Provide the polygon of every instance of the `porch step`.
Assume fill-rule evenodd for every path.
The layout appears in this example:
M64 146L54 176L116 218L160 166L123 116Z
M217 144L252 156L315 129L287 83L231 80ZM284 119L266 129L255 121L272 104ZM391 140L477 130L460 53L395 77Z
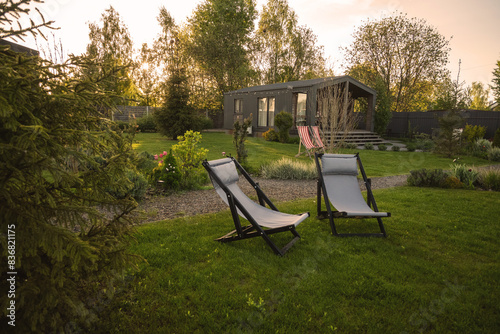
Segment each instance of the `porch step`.
M362 146L367 143L371 143L375 145L385 143L387 142L377 134L369 131L363 130L355 130L347 133L340 131L335 133L333 137L334 137L333 141L334 143L343 142L352 144L356 144L358 146ZM326 132L322 135L324 135L325 141L329 144L331 140L331 133Z

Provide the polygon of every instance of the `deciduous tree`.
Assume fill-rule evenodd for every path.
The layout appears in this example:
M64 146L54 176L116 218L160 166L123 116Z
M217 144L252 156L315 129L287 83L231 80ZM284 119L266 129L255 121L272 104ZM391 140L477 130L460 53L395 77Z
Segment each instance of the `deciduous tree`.
M493 76L491 88L497 105L497 110L500 110L500 60L498 61L497 62L496 67L493 72Z
M489 95L489 90L485 89L484 85L480 82L473 82L470 88L470 95L471 103L469 107L470 109L481 110L489 110L489 105L488 101Z
M445 67L448 63L449 43L435 28L427 24L425 20L414 18L410 19L400 14L374 21L367 21L353 33L354 39L350 47L344 49L349 69L361 64L370 66L383 80L387 90L391 96L392 111L411 111L420 109L417 97L419 92L427 86L432 85L445 73Z
M127 100L134 99L138 92L131 77L131 70L133 50L133 46L128 29L121 19L118 12L111 6L101 15L100 25L97 23L89 23L89 37L90 41L87 47L86 54L93 62L92 66L87 67L83 70L83 74L95 81L99 81L100 87L115 94L122 99L121 103L127 103Z
M217 86L218 106L222 106L223 93L243 87L253 75L249 60L248 51L250 36L254 26L254 21L257 14L254 0L206 0L197 6L192 16L188 21L188 28L189 32L187 49L201 69L213 79Z
M317 44L317 37L308 26L298 26L297 15L289 5L287 0L269 0L264 7L259 20L254 49L254 65L261 75L261 83L267 84L315 78L321 76L325 73L325 60L323 54L323 47Z

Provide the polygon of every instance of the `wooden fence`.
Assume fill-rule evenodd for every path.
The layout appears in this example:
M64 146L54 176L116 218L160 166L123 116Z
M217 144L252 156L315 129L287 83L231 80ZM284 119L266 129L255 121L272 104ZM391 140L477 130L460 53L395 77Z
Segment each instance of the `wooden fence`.
M394 137L404 137L409 133L410 129L414 132L431 134L439 128L438 118L444 116L447 111L440 110L438 111L414 112L392 112L392 118L387 128L387 135ZM500 112L492 111L464 110L460 112L465 118L465 124L485 126L486 128L486 133L485 138L493 138L496 131L500 126Z

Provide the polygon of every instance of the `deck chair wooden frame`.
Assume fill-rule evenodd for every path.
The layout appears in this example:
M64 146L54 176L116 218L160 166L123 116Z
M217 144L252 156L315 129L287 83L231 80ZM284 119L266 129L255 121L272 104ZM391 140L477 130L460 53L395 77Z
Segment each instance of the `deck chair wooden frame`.
M203 164L209 175L212 181L213 186L219 195L230 208L235 227L234 230L219 238L215 241L224 242L228 242L256 237L262 237L276 254L282 256L291 248L300 237L299 233L296 230L296 226L308 217L310 213L305 213L298 215L289 214L280 212L264 193L259 186L233 157L211 161L204 160ZM259 203L254 202L243 193L237 184L239 178L238 170L246 181L255 189ZM287 231L291 232L294 238L287 244L283 248L279 248L271 239L268 235ZM240 216L247 220L250 224L246 226L242 226Z
M320 146L315 139L314 141L313 138L315 137L311 137L311 131L309 126L297 126L297 130L300 138L299 149L298 154L295 156L298 157L303 153L307 153L310 158L312 158L311 153L319 149L323 149L322 141ZM304 146L305 150L306 151L301 153L301 147Z
M330 226L333 234L340 237L355 236L363 236L386 237L387 235L381 218L391 216L390 212L379 212L371 187L371 181L367 177L360 159L359 154L354 155L332 154L321 154L315 153L315 160L318 172L317 189L317 213L319 219L329 219ZM378 222L380 233L338 233L334 220L334 218L376 218ZM358 168L361 173L367 192L367 199L365 203L357 178ZM322 200L324 200L326 211L322 210ZM332 211L333 206L339 211ZM332 189L336 186L343 189Z

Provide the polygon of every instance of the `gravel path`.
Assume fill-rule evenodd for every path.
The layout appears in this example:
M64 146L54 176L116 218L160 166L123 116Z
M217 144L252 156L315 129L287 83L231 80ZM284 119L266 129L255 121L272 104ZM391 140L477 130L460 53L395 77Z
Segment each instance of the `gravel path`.
M147 214L147 218L145 222L149 222L208 213L213 213L225 210L228 208L213 189L204 190L190 191L178 194L167 196L156 196L145 199L140 205L140 209L144 210ZM296 199L305 198L312 198L316 196L316 180L284 180L255 178L254 181L259 183L260 187L271 200L275 204ZM372 178L372 189L378 189L406 185L407 174L395 176ZM255 197L255 190L244 179L239 181L239 186L247 195Z

